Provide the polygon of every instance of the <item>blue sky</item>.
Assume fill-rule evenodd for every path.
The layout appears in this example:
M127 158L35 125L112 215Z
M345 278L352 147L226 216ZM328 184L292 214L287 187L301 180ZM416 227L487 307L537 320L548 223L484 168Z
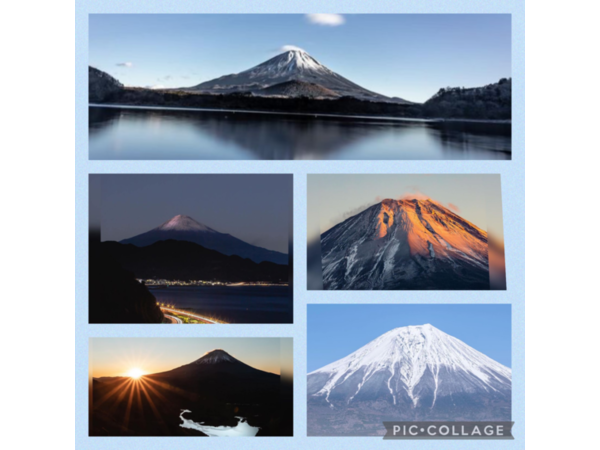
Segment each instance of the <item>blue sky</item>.
M308 369L309 373L346 356L383 334L395 328L411 325L421 325L429 323L444 332L462 341L507 367L511 367L511 305L435 304L416 305L412 304L394 304L390 305L376 304L316 305L311 303L308 307Z
M473 87L488 84L511 75L511 28L510 15L504 14L345 15L259 14L138 15L130 14L91 14L90 19L89 64L109 73L127 85L177 87L192 86L217 77L246 70L278 54L284 46L297 46L307 51L324 65L364 87L388 96L397 96L414 101L425 101L442 87L453 86Z

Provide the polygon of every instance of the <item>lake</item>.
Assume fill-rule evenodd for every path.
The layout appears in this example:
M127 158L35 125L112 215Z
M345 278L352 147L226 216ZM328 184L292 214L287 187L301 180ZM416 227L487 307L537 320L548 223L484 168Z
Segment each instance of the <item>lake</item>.
M403 120L388 118L301 115L217 110L191 110L142 107L94 107L89 107L89 157L93 160L338 160L511 160L511 123L501 122Z
M293 302L291 293L292 287L282 286L186 286L183 287L174 286L164 289L149 289L159 303L165 303L181 309L187 310L231 323L293 323Z

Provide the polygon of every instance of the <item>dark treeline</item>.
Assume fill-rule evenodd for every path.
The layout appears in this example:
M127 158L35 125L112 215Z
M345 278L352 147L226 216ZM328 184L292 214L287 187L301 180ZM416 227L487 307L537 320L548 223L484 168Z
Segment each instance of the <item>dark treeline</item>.
M270 96L272 97L257 96L244 92L225 94L206 94L174 90L155 90L143 88L126 88L109 75L90 67L89 75L90 93L89 102L141 106L243 110L290 113L358 115L416 118L474 119L485 120L511 120L511 79L502 79L497 83L477 88L443 88L424 104L407 104L388 102L376 102L349 97L331 98L312 98L307 96L285 97Z
M511 79L504 78L496 83L477 88L443 88L423 105L423 116L428 117L481 119L511 120Z
M401 117L414 117L419 113L420 105L407 105L391 103L379 103L361 100L351 97L343 97L336 99L317 99L305 97L261 97L243 93L235 93L222 95L198 94L181 91L159 90L152 90L140 88L126 88L105 99L102 103L116 103L125 105L142 106L174 107L263 111L268 112L323 114L370 115Z

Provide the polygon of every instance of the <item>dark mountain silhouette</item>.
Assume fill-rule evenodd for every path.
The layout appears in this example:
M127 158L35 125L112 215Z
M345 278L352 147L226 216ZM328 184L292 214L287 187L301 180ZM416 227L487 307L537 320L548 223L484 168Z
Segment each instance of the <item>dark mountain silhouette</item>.
M278 264L288 264L288 255L249 244L229 234L219 232L185 215L177 215L159 226L149 231L121 241L122 244L132 244L139 247L147 246L160 241L169 240L188 241L219 252L226 255L237 255L243 258L248 258L256 262L269 261Z
M166 240L156 242L150 245L142 247L110 241L101 243L103 253L116 261L126 269L134 273L137 278L146 279L192 280L213 280L225 282L257 282L288 283L288 266L276 264L264 261L260 263L234 255L228 256L189 241Z
M223 350L215 349L193 362L166 372L143 376L137 382L125 377L93 379L92 384L92 410L90 424L90 435L117 436L121 435L142 436L204 436L200 431L181 427L182 421L179 416L183 410L189 410L185 418L210 426L236 426L239 417L245 418L250 426L259 427L258 436L291 436L293 432L293 403L292 386L282 382L280 376L253 368L233 357ZM127 401L131 394L132 399L130 407Z
M99 244L90 244L89 273L89 323L162 323L164 319L163 314L158 306L155 298L146 287L137 281L133 273L125 269L113 258L102 250Z

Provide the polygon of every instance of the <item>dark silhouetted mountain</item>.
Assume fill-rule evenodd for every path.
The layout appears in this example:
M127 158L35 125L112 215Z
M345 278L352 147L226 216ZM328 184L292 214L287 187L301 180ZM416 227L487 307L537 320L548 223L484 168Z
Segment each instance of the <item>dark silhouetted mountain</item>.
M187 90L211 93L254 92L285 82L295 81L316 84L341 96L346 96L370 101L410 103L398 98L393 99L366 89L354 83L331 70L320 63L306 52L302 50L290 50L274 57L252 68L237 74L227 75L202 83Z
M430 117L509 120L511 119L512 91L512 80L504 78L497 83L475 88L442 88L423 105L423 112L425 116Z
M89 67L88 75L89 79L88 83L89 89L89 102L95 103L96 102L101 102L108 101L116 97L120 94L124 87L120 82L108 74L90 66Z
M253 368L230 355L222 349L215 349L193 362L166 372L158 373L147 377L177 386L191 392L198 393L218 399L223 402L238 401L250 402L259 401L263 395L278 394L280 376Z
M486 232L433 200L397 200L387 199L333 227L321 235L321 248L324 289L367 290L374 289L422 290L433 289L448 290L489 289L488 241Z
M236 255L244 258L248 258L258 263L268 261L278 264L288 264L288 255L249 244L229 234L219 232L184 215L177 215L161 225L145 233L120 241L123 244L132 244L139 247L147 246L159 241L170 240L189 241L200 245L208 249L215 250L225 255Z
M146 287L138 282L131 271L126 270L114 259L102 251L99 244L90 244L89 271L89 323L162 323L164 319L163 314L158 306L155 298Z
M190 280L213 280L225 282L259 282L288 283L288 266L265 261L257 263L247 258L243 258L236 255L229 256L188 241L179 241L170 239L157 241L150 245L142 247L110 241L101 244L104 253L135 274L136 278L147 279Z
M241 416L252 426L259 428L257 436L291 436L293 432L293 405L292 386L282 383L279 375L256 369L238 360L223 350L218 349L210 352L193 362L169 371L144 376L136 381L121 377L94 379L90 435L117 436L121 435L138 436L204 436L201 431L182 427L181 412L187 410L186 418L200 424L209 426L234 427ZM138 392L129 405L128 399L132 392ZM120 391L123 395L110 395Z
M372 435L385 433L382 421L511 421L511 370L474 349L463 342L428 324L397 328L386 333L346 357L308 374L308 435Z

